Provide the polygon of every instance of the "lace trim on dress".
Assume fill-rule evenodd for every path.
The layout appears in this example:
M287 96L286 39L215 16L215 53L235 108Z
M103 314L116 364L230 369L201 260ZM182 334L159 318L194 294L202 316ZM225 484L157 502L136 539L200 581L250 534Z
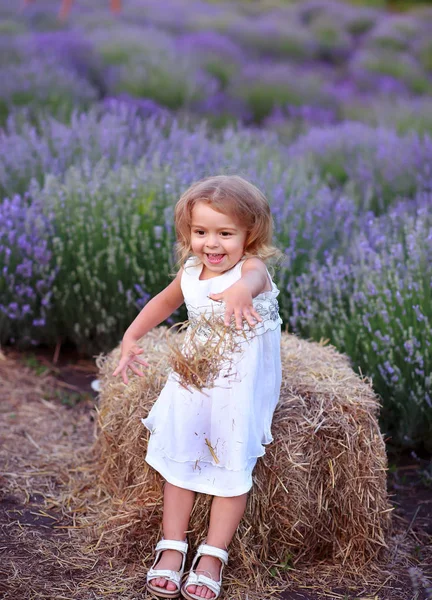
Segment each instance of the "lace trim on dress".
M256 335L262 334L269 330L276 330L282 323L279 312L279 305L277 297L280 293L274 282L270 279L272 286L271 290L262 292L253 299L253 304L255 309L263 320L252 327L245 322L243 328L243 338L249 339ZM198 328L196 332L202 339L208 339L211 335L212 331L210 325L202 318L203 316L210 320L213 317L223 317L224 313L224 302L218 302L210 300L210 303L200 306L192 305L186 301L186 306L190 328ZM194 257L189 257L185 264L185 269L190 266L196 270L192 273L188 272L187 277L194 279L199 276L201 269L201 263ZM237 269L243 263L245 259L241 259L231 270Z
M256 297L253 302L254 308L264 321L258 323L253 327L249 326L245 321L243 329L245 333L261 334L268 330L275 330L282 322L279 313L279 305L277 300L274 296L268 299L260 297L269 294L273 294L276 292L273 291L269 292L265 292ZM206 316L209 320L213 316L217 316L222 317L224 313L223 309L212 313L203 312L190 305L186 305L189 320L191 328L198 328L196 332L201 337L207 338L211 337L212 330L211 326L201 317Z

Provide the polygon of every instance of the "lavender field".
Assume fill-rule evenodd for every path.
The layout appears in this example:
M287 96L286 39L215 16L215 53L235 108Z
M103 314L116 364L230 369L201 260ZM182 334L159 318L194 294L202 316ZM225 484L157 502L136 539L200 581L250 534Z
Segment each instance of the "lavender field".
M7 0L0 1L0 344L21 347L69 341L88 354L112 349L145 301L167 284L174 267L173 206L181 192L195 179L218 173L240 173L263 189L271 203L276 226L276 243L285 256L276 273L283 319L289 330L305 338L326 339L352 358L353 366L370 376L384 404L380 423L393 442L410 448L431 447L432 425L432 8L418 8L404 14L322 0L287 3L208 3L196 0L125 0L121 15L111 16L105 1L76 2L67 23L57 21L58 1L36 0L20 12Z

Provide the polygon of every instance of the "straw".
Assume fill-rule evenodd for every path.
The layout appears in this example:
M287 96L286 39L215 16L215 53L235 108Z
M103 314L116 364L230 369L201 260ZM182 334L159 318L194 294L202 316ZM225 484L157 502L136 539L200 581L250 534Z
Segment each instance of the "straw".
M202 314L193 320L174 325L168 332L167 343L169 349L168 358L169 365L177 375L178 381L186 390L196 389L200 391L213 388L220 376L229 377L236 373L235 365L242 353L242 342L253 337L253 332L246 335L245 331L238 332L233 325L225 326L223 317L215 315L209 316Z
M396 517L393 536L390 530L391 509L386 489L386 458L384 444L376 421L379 405L368 380L354 374L347 358L325 345L303 341L291 335L282 334L283 385L272 428L274 440L258 462L246 512L229 550L229 566L224 572L224 598L232 600L259 600L275 598L281 589L311 591L323 598L344 598L332 590L343 587L360 596L376 593L380 597L405 598L397 583L398 573L409 565L420 534L407 530L407 524ZM162 478L144 461L149 433L139 420L147 415L168 376L170 347L181 342L181 335L159 328L149 333L140 344L150 365L142 378L132 375L128 387L112 375L121 349L97 358L102 386L94 433L90 402L84 402L71 410L52 401L55 380L48 375L42 379L8 360L0 362L0 374L5 410L17 417L7 419L1 429L0 462L4 492L29 503L35 492L45 501L36 509L54 517L56 535L46 535L44 530L16 526L7 528L8 541L21 551L3 556L4 580L13 597L103 598L131 600L143 594L146 572L154 559L154 545L161 536L162 500ZM191 553L206 534L211 497L197 495L188 532ZM431 556L424 549L426 562Z

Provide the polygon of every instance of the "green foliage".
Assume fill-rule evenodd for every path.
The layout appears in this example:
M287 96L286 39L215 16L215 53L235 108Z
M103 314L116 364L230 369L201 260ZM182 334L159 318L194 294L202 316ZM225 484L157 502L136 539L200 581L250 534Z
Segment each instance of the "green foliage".
M45 202L46 211L55 211L56 237L51 240L55 268L60 268L52 289L56 312L53 318L53 327L75 343L82 351L91 353L116 345L139 308L148 298L148 294L155 295L167 284L173 265L172 249L174 240L164 230L163 210L167 202L160 190L144 183L138 185L132 169L123 168L117 173L111 173L102 162L95 170L89 182L85 181L85 174L73 168L67 173L64 184L55 178L48 178L44 190L35 195ZM161 228L159 236L155 227L159 223Z
M306 146L303 150L300 140L300 154L312 177L317 170L322 180L326 181L330 187L337 189L343 188L349 196L354 199L358 216L369 210L376 215L384 214L396 203L399 197L412 198L416 195L418 171L422 165L409 164L406 159L398 160L398 157L392 156L391 148L392 138L383 139L382 147L377 146L376 141L367 130L357 130L359 139L351 138L347 134L331 135L327 138L322 137L320 146L319 134L315 145L307 144L308 137L306 133ZM404 138L393 137L394 142L409 144L410 137ZM364 127L360 123L358 128Z
M275 107L307 105L311 103L317 103L325 106L329 101L323 89L323 82L320 77L305 75L300 82L293 72L268 74L263 70L262 77L246 78L233 83L233 95L238 97L245 101L251 112L255 121L260 122L272 112Z
M390 76L400 80L404 83L416 94L432 94L432 83L419 65L414 62L408 55L387 51L375 51L369 53L362 62L362 66L370 72Z
M180 68L176 70L165 68L164 65L155 65L129 64L126 66L122 67L119 73L117 81L114 87L114 92L118 94L122 93L126 93L139 98L151 98L159 104L174 110L181 108L202 97L205 90L188 77L186 73Z
M369 14L360 13L349 18L346 24L346 28L347 32L353 35L362 35L366 33L371 30L375 23L375 17Z
M225 89L229 84L239 69L233 64L220 58L214 57L215 58L210 58L205 61L204 66L205 70L212 76L220 82L221 89Z
M424 69L428 71L432 71L432 39L424 39L421 43L418 52L419 59Z
M37 376L41 376L47 373L50 369L45 365L39 361L35 354L25 354L22 360L26 367L30 368Z
M263 31L261 35L257 29L248 33L241 33L240 37L243 44L261 52L276 55L274 56L289 58L297 61L303 59L310 58L312 54L311 45L306 43L305 37L306 33L302 33L300 29L296 34L295 30L288 33L271 32Z
M301 99L295 88L295 84L291 85L282 83L267 83L257 81L250 83L237 86L237 95L244 100L245 100L253 115L254 120L259 123L270 114L275 106L282 106L286 104L300 105Z
M14 35L21 34L26 32L26 28L24 24L18 21L10 19L0 20L0 36L5 35Z
M428 97L407 102L401 99L399 101L392 96L384 96L366 104L358 103L344 105L343 116L346 120L359 121L365 123L369 123L374 126L384 126L394 128L399 134L407 134L410 132L415 132L432 135L432 100Z
M75 407L77 404L85 399L90 397L90 395L83 394L79 392L71 391L67 391L63 389L54 389L49 399L49 400L57 402L66 407L71 408Z
M290 571L294 569L293 560L294 556L290 553L288 553L284 561L280 564L278 564L270 568L270 574L274 577L279 577L285 573Z
M340 24L329 16L325 15L318 17L312 22L311 27L317 47L316 53L319 58L328 61L336 63L342 61L350 48L351 42L349 37L344 30L343 24Z
M137 98L150 98L162 105L174 110L184 107L190 103L203 97L211 83L208 79L200 78L197 72L198 65L191 59L178 53L171 39L165 32L148 29L130 29L119 27L112 36L103 31L95 31L92 35L93 41L105 64L112 68L110 91L115 95L125 93ZM223 73L219 68L221 77L228 77L228 69Z
M87 109L97 98L97 92L89 82L65 68L61 64L51 60L44 61L35 59L19 64L9 64L0 69L2 84L0 88L0 125L4 123L9 113L25 108L29 119L37 120L39 114L49 114L63 121L68 121L74 109Z

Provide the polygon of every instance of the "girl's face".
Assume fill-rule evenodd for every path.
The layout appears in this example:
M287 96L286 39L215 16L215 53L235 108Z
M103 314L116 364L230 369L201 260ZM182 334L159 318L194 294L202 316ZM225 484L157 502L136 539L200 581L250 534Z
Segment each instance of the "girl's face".
M192 211L191 238L192 253L199 258L204 265L204 269L210 277L219 275L235 266L243 256L247 234L247 230L238 222L228 215L213 210L210 205L204 202L197 202Z

